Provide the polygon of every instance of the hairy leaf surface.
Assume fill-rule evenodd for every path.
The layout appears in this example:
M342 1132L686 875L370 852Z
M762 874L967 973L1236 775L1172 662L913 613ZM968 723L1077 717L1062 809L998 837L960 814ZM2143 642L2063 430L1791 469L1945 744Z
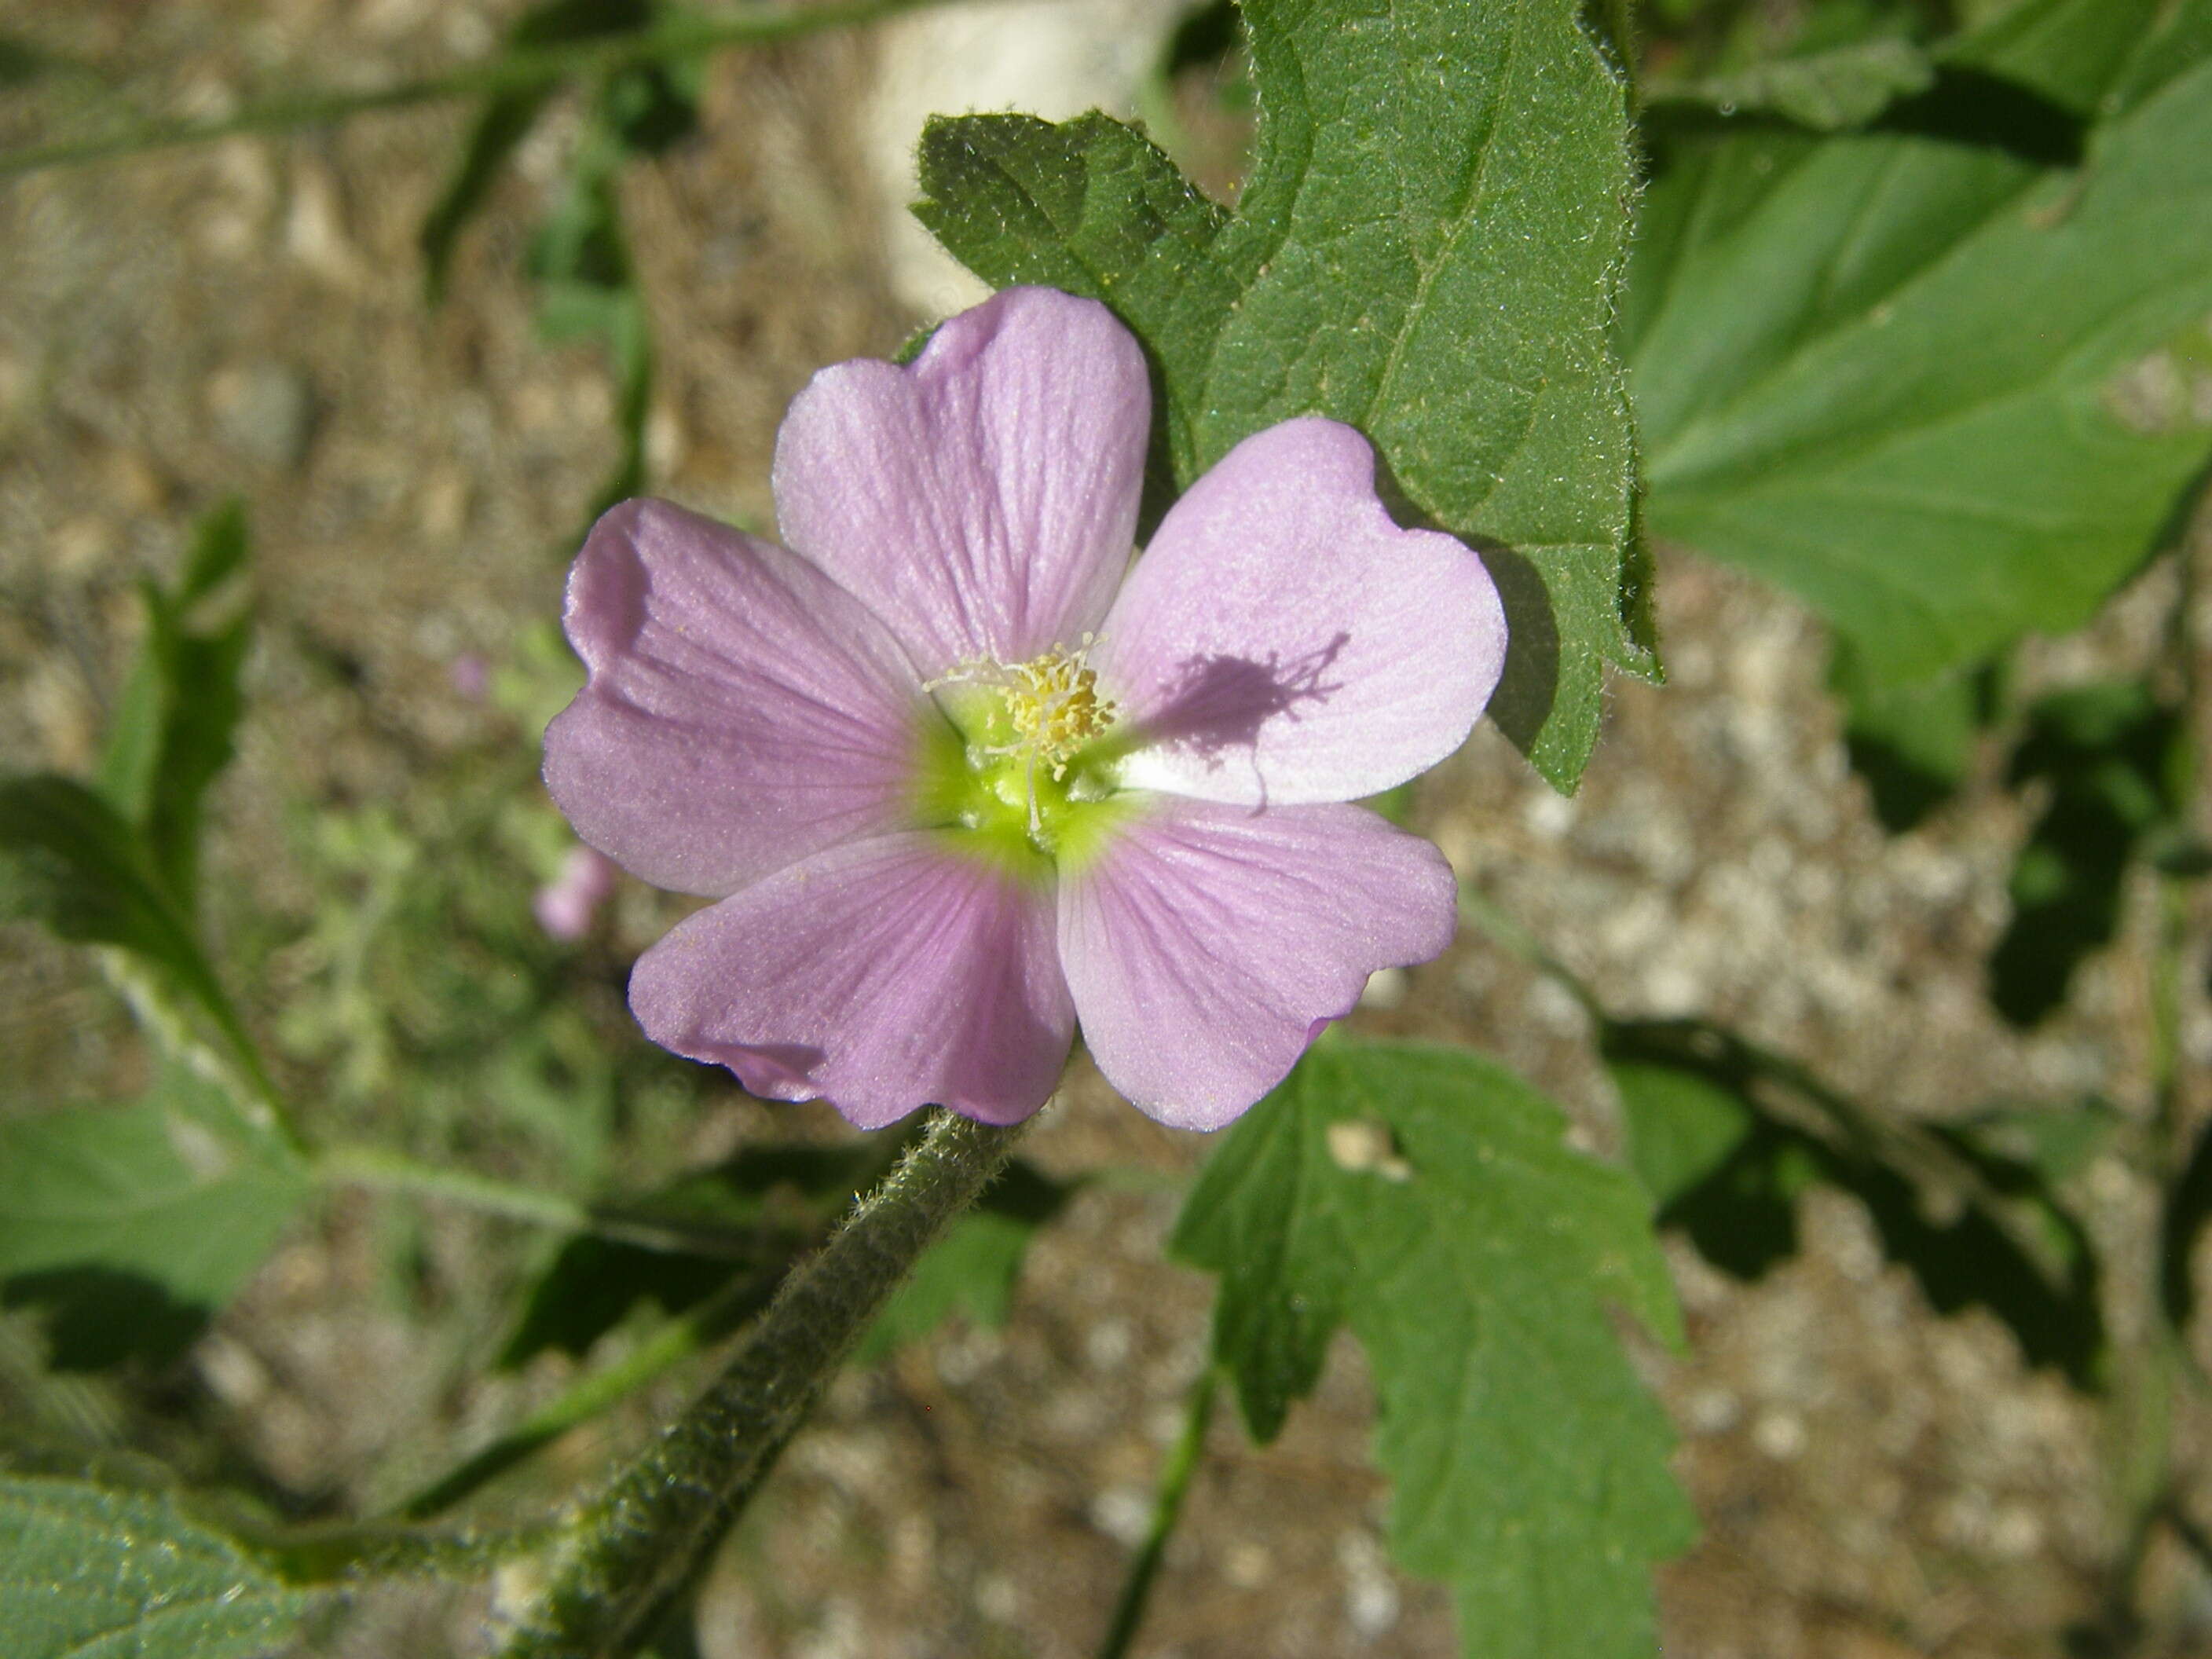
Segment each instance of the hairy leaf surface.
M0 1477L0 1626L11 1659L253 1659L284 1649L301 1620L329 1597L289 1586L220 1535L188 1519L165 1497L112 1491L72 1480Z
M1485 1659L1647 1656L1653 1650L1648 1568L1689 1544L1694 1522L1667 1468L1670 1429L1622 1354L1607 1310L1619 1306L1662 1337L1680 1338L1669 1281L1651 1233L1649 1200L1631 1176L1568 1149L1559 1112L1509 1073L1468 1052L1422 1044L1337 1042L1313 1050L1284 1085L1232 1128L1192 1193L1174 1243L1182 1256L1223 1275L1214 1339L1255 1437L1272 1437L1293 1399L1311 1390L1335 1327L1347 1323L1367 1352L1380 1395L1377 1460L1394 1481L1392 1542L1403 1565L1453 1587L1466 1653Z

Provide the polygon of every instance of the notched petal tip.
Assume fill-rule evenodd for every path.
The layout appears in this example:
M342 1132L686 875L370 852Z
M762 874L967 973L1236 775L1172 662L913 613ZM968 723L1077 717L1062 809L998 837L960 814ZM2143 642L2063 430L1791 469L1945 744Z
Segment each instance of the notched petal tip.
M784 539L860 597L891 627L927 676L979 658L1016 663L1097 628L1131 553L1150 423L1150 380L1140 346L1105 307L1049 289L1019 287L945 321L914 362L903 368L867 359L822 370L793 403L778 437L773 477Z
M1338 422L1306 416L1267 429L1240 444L1178 501L1130 575L1105 624L1098 669L1143 743L1124 763L1130 784L1196 799L1277 805L1340 802L1377 793L1425 770L1463 743L1493 691L1504 661L1504 617L1494 585L1479 556L1452 536L1397 526L1374 490L1375 451L1358 432Z

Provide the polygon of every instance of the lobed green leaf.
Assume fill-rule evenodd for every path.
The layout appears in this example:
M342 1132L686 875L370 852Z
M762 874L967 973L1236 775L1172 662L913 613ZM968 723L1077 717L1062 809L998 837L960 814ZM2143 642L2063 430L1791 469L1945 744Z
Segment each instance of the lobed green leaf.
M1649 1200L1630 1176L1567 1149L1559 1112L1510 1073L1462 1049L1341 1040L1322 1046L1230 1132L1192 1193L1173 1243L1178 1255L1222 1276L1213 1339L1255 1437L1275 1434L1291 1401L1311 1389L1336 1326L1347 1323L1368 1353L1381 1401L1376 1458L1393 1481L1392 1546L1406 1568L1452 1586L1465 1652L1482 1659L1646 1656L1653 1650L1648 1568L1692 1541L1694 1518L1666 1469L1672 1432L1623 1354L1607 1311L1616 1305L1668 1341L1680 1336L1668 1278L1651 1233Z

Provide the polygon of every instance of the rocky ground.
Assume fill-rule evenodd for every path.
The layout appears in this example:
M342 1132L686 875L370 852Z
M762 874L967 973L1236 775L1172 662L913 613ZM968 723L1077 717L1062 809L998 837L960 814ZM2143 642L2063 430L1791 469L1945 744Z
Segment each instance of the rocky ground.
M461 133L461 112L436 108L0 183L0 763L85 768L137 627L132 582L172 568L189 517L231 489L251 501L261 625L243 753L216 804L216 921L271 953L241 970L272 1022L287 939L319 904L307 845L318 812L412 798L452 756L497 743L497 716L454 690L457 657L511 662L524 631L555 612L566 547L612 452L613 391L597 353L534 337L519 267L524 229L574 143L574 111L556 108L466 240L443 309L424 308L414 238ZM1606 738L1579 795L1556 797L1491 732L1421 784L1415 816L1461 871L1626 1014L1703 1013L1795 1057L1835 1085L1904 1112L1939 1116L1998 1098L2147 1100L2148 892L2136 895L2124 945L2091 965L2065 1015L2025 1040L1989 1011L1979 980L2028 810L1990 774L1913 835L1887 836L1846 762L1819 627L1776 595L1682 552L1665 556L1659 601L1672 683L1616 685ZM1850 1200L1808 1201L1802 1255L1750 1287L1674 1249L1691 1351L1642 1356L1683 1436L1678 1466L1706 1522L1704 1543L1660 1579L1667 1652L1703 1659L2001 1659L2060 1653L2056 1631L2094 1610L2115 1541L2099 1417L1982 1315L1935 1318ZM1109 1170L1040 1240L1003 1333L952 1327L881 1370L848 1374L727 1551L702 1601L701 1651L722 1656L1081 1656L1096 1644L1203 1349L1207 1286L1163 1259L1181 1182L1203 1147L1147 1124L1085 1074L1030 1142L1054 1172ZM885 245L880 137L854 114L927 44L857 34L721 58L705 82L703 134L623 182L664 370L647 432L653 486L707 512L766 522L769 447L784 402L822 363L894 348L915 324L910 271ZM484 1343L524 1251L498 1224L434 1213L420 1245L439 1295L401 1308L378 1267L386 1203L352 1194L325 1205L177 1374L130 1389L83 1384L71 1409L118 1433L147 1410L187 1409L270 1483L350 1503L389 1495L558 1384L566 1360L484 1381ZM1455 1652L1443 1595L1395 1576L1381 1541L1388 1494L1364 1455L1372 1407L1358 1352L1347 1343L1279 1443L1256 1451L1218 1420L1141 1650L1159 1659ZM511 7L414 0L249 0L164 6L19 0L6 26L99 65L130 95L157 106L219 111L256 85L394 76L486 49ZM1565 1103L1594 1147L1617 1146L1618 1112L1574 1000L1472 929L1443 963L1377 985L1364 1024L1481 1045ZM0 1040L16 1106L128 1088L140 1063L127 1027L85 963L15 929L0 959ZM326 1644L347 1656L475 1651L490 1608L483 1595L375 1595ZM2089 635L2030 649L2030 685L2147 660L2175 578L2150 572ZM2171 1653L2212 1652L2212 1588L2163 1540L2147 1581ZM606 1428L562 1442L516 1493L559 1492L681 1397L678 1381ZM821 1115L726 1096L671 1143L693 1157ZM2096 1167L2082 1194L2121 1260L2142 1250L2139 1199L2118 1167ZM58 107L0 96L0 140L21 142ZM2184 1044L2198 1075L2212 1058L2212 1018L2191 987ZM653 938L663 914L626 894L616 951ZM0 1386L25 1373L27 1326L0 1322Z

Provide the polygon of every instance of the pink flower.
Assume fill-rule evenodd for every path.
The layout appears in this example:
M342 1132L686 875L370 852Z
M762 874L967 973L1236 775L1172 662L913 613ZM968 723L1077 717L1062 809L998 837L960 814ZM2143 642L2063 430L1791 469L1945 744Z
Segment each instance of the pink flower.
M629 982L632 1010L655 1042L730 1069L756 1095L829 1101L858 1126L884 1126L931 1102L993 1123L1031 1114L1055 1087L1078 1023L1103 1076L1143 1110L1170 1126L1219 1127L1279 1082L1322 1025L1350 1011L1371 970L1436 957L1452 935L1456 889L1436 849L1351 803L1419 774L1462 742L1497 684L1505 645L1502 609L1481 562L1450 537L1395 526L1374 495L1372 451L1352 428L1319 418L1289 421L1241 443L1172 507L1141 559L1130 562L1151 416L1146 363L1137 343L1102 306L1044 289L1013 289L945 323L909 368L866 359L824 369L793 403L780 434L773 478L786 550L656 501L624 502L596 525L570 575L565 623L590 679L546 734L546 782L581 836L652 884L715 898L641 957Z

